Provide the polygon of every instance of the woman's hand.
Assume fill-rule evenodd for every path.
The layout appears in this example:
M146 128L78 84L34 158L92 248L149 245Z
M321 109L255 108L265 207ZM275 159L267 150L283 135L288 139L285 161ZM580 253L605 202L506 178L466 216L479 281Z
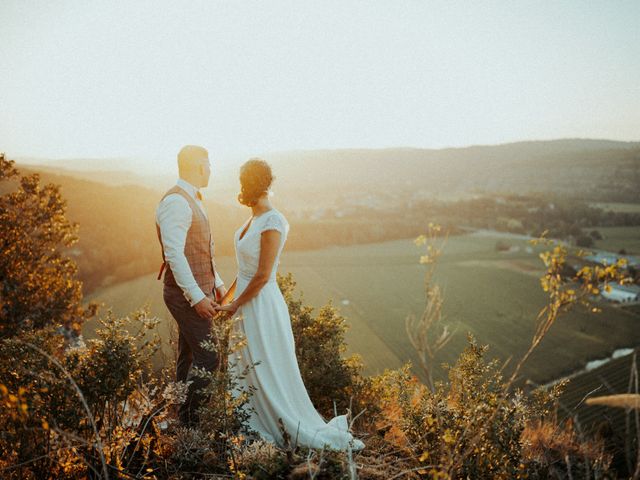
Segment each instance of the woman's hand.
M226 305L221 306L217 306L216 309L217 312L227 312L231 315L235 314L239 307L239 306L236 301L234 301Z

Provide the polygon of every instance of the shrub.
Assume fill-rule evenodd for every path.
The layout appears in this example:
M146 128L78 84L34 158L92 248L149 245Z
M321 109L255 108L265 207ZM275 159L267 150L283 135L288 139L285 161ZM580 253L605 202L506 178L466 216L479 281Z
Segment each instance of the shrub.
M158 338L142 343L146 330L155 328L159 320L147 316L146 311L139 311L131 318L116 318L110 314L101 321L104 328L97 330L98 338L88 341L86 346L65 349L63 338L55 333L52 327L35 331L26 331L0 342L0 382L8 392L21 392L24 416L0 415L1 432L0 447L4 461L28 466L12 472L18 477L32 475L40 479L44 475L72 476L85 474L87 469L102 473L122 470L126 464L138 466L147 464L157 452L149 447L160 442L149 420L167 413L155 379L143 378L150 364L149 360L157 348ZM141 327L137 335L131 335L126 327L133 323Z
M583 234L581 234L576 237L576 246L588 248L593 246L595 242L593 237L589 235Z
M592 230L589 234L590 237L594 240L602 240L603 238L603 237L599 230Z
M585 440L575 435L569 426L558 424L552 414L554 403L563 388L561 384L548 391L538 390L529 395L519 390L509 393L503 380L496 360L485 362L486 346L478 346L473 337L469 336L467 346L454 365L448 367L448 382L436 382L436 388L433 392L410 373L410 363L398 370L388 371L369 382L368 401L374 405L377 419L375 427L384 440L403 452L405 458L412 459L412 466L405 471L407 475L412 472L432 478L467 478L490 479L543 478L563 468L557 466L558 458L570 466L572 473L590 471L594 475L605 474L611 458L605 454L602 442L598 440ZM552 431L557 439L571 439L569 443L552 440L553 435L541 436L543 432Z
M0 154L0 244L0 279L0 338L6 338L26 329L39 328L52 324L79 332L82 322L95 314L96 305L91 305L86 309L81 307L81 284L76 278L77 268L74 262L64 254L64 249L76 242L77 225L72 225L65 217L66 205L57 186L50 184L41 187L38 174L21 177L11 161L5 159L4 155Z

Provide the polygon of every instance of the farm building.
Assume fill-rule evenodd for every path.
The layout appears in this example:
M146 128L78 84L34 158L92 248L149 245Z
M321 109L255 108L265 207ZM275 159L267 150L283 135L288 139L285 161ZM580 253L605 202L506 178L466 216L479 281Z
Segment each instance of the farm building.
M609 301L622 303L631 302L636 302L640 301L640 286L636 285L629 285L609 284L610 288L608 292L605 288L600 289L601 296Z
M592 255L588 255L584 257L586 260L604 265L612 265L616 263L619 259L625 259L628 266L632 266L636 267L640 266L640 258L635 256L618 254L612 252L600 251Z

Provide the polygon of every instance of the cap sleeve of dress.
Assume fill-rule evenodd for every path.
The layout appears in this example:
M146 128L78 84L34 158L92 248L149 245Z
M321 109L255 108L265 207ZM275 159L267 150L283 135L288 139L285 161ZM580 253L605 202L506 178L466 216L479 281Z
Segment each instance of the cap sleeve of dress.
M275 213L268 216L263 223L260 229L261 233L270 230L275 230L279 231L282 235L286 235L288 225L285 219L278 213Z

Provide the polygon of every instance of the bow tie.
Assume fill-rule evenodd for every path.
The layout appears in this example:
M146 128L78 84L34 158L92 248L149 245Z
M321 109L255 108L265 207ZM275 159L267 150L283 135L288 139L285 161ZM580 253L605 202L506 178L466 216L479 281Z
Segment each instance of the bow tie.
M200 191L197 191L196 194L196 198L202 201L203 197Z

